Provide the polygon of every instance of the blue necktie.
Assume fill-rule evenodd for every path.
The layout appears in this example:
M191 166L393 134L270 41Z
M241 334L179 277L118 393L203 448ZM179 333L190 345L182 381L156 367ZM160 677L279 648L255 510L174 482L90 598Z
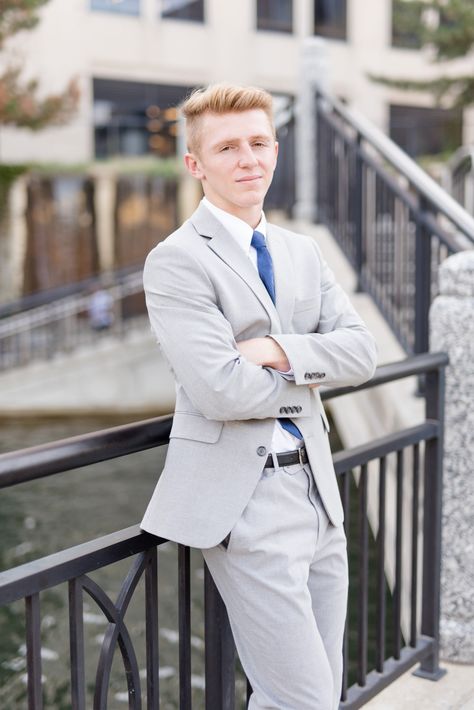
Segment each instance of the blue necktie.
M267 248L264 235L255 230L252 237L251 244L255 249L257 254L257 264L259 275L267 290L274 304L275 302L275 290L273 266L271 256ZM303 437L297 426L288 418L279 418L279 422L284 429L302 441Z

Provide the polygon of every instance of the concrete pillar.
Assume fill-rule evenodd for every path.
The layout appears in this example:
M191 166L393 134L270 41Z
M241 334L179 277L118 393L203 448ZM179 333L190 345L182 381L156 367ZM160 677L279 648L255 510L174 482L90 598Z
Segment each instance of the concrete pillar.
M17 299L22 295L24 276L24 264L27 245L27 227L25 218L27 198L27 178L24 174L14 180L9 186L4 188L6 192L1 196L4 201L2 205L4 211L0 216L0 302L2 303Z
M105 170L101 171L97 170L94 175L95 183L95 201L96 223L97 244L99 260L99 269L101 273L108 271L113 270L115 265L115 227L114 223L116 183L117 177L111 171Z
M294 212L295 218L312 221L316 218L315 209L316 183L316 175L315 162L317 158L315 95L316 86L326 89L328 85L328 67L326 43L323 39L316 37L308 37L302 43L302 49L300 65L299 90L296 106L296 201Z
M440 295L434 300L430 313L430 346L432 351L446 351L451 361L446 374L446 415L442 532L441 613L441 656L446 660L474 663L474 411L474 249L453 255L445 260L440 267Z

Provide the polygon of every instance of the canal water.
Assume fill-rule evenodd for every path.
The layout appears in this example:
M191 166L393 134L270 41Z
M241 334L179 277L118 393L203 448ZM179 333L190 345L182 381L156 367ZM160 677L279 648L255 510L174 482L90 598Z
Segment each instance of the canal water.
M7 569L135 524L141 519L164 462L167 447L160 447L0 491L0 570ZM70 710L67 586L63 585L41 594L44 691L46 710ZM158 585L160 637L160 694L162 710L176 710L179 706L177 577L177 548L171 542L159 547L158 559L159 579ZM24 604L18 603L6 608L0 608L0 710L26 710ZM122 424L127 420L77 418L57 420L20 420L0 421L0 453ZM203 567L200 552L191 550L192 624L192 673L193 707L204 708L204 684ZM93 708L92 697L99 654L107 622L94 601L85 595L86 682L88 695L87 708ZM349 684L354 681L357 656L356 622L358 545L357 530L352 528L357 518L357 489L352 481L349 553L351 576L351 590L349 604ZM141 581L125 617L136 652L143 686L145 684L145 648L144 589ZM112 670L108 702L108 710L121 710L128 707L128 696L120 653L118 649ZM90 574L114 601L132 562L126 560ZM369 669L374 656L375 606L375 574L371 576L369 615ZM236 710L245 708L245 679L238 668ZM370 535L369 569L375 569L375 543ZM391 610L391 596L387 585L387 608ZM340 447L337 437L332 443L333 451ZM387 629L387 647L392 635L390 625ZM142 687L143 703L146 708L146 690Z

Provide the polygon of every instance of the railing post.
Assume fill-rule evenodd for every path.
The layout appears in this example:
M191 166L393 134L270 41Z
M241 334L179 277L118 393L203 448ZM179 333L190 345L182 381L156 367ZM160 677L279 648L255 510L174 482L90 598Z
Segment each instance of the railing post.
M235 706L235 647L226 609L223 601L205 564L205 662L206 710L234 710Z
M362 272L364 261L364 248L363 237L364 233L363 224L363 168L362 159L360 154L362 134L358 133L357 135L355 153L355 172L354 195L355 206L354 223L354 234L355 240L354 244L355 266L357 278L357 292L363 291L362 280Z
M421 634L434 639L433 653L421 662L419 668L414 674L432 680L438 680L447 672L439 667L439 628L440 606L441 548L441 535L443 456L444 407L444 385L445 381L444 368L440 367L426 375L425 386L426 418L439 421L438 437L426 441L425 448L424 473L423 528L423 561L422 584Z
M416 221L415 252L415 313L414 354L427 352L429 348L429 311L431 300L431 236L423 218L430 208L426 199L420 195L418 213Z

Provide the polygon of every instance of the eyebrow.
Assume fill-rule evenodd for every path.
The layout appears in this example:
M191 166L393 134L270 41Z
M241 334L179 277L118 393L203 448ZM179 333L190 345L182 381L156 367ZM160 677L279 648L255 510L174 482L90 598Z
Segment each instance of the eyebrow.
M234 137L234 138L230 137L220 141L213 146L214 149L218 149L230 143L238 143L241 139ZM251 142L257 141L268 142L272 142L272 136L268 135L260 134L258 135L250 136L248 140Z

